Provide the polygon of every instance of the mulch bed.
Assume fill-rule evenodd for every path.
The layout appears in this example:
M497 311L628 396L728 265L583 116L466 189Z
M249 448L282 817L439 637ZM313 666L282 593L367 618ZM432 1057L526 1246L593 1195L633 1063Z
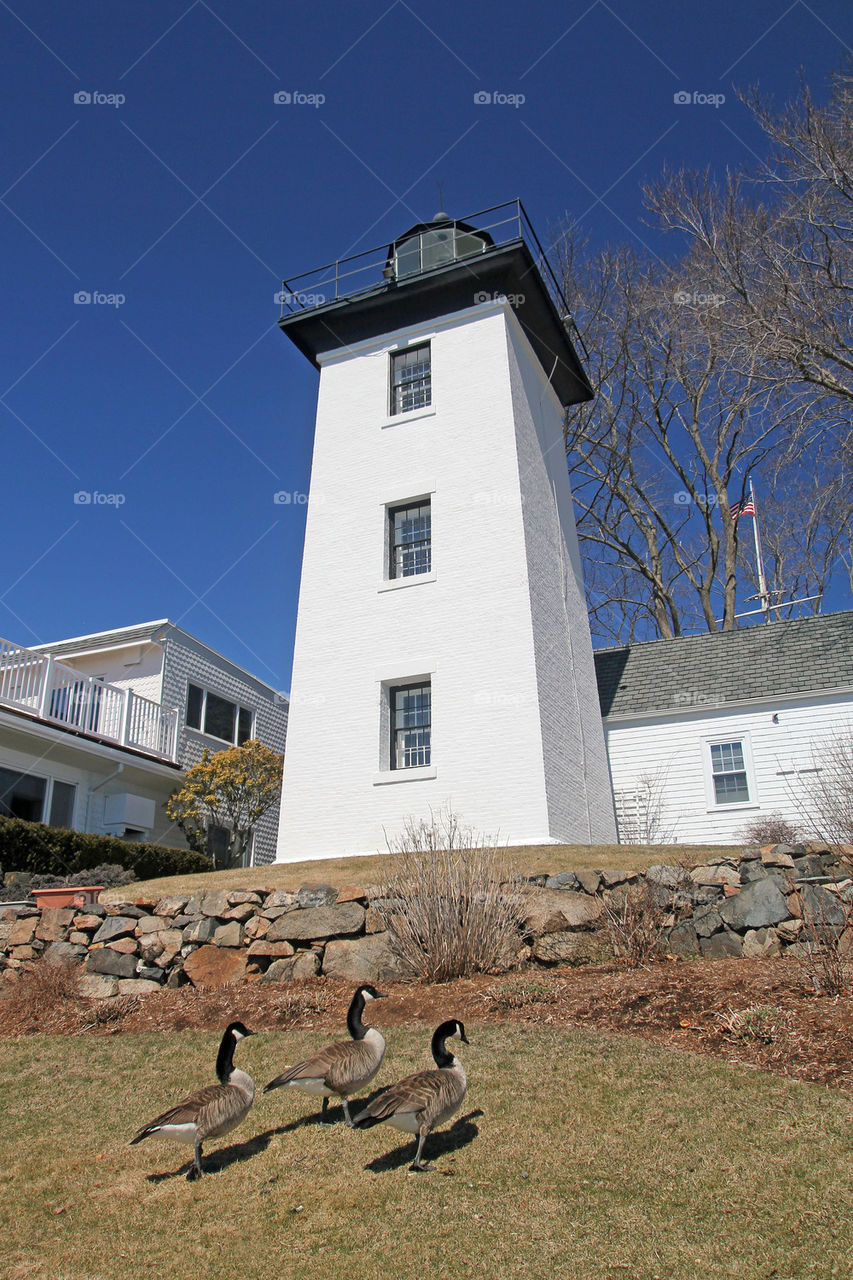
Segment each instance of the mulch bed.
M703 1053L769 1072L853 1092L853 997L816 997L796 964L784 959L753 960L733 959L710 962L663 962L633 971L615 963L582 969L556 969L499 976L482 975L441 985L397 983L388 986L389 1000L381 1006L381 1025L433 1025L451 1015L473 1023L530 1023L636 1036L677 1049ZM286 1029L314 1030L333 1036L340 1035L353 984L321 979L287 986L250 984L204 991L188 987L98 1002L63 993L27 992L23 983L0 1000L0 1036L48 1034L111 1034L221 1028L232 1017L241 1017L253 1030ZM725 1026L730 1014L757 1005L773 1007L771 1039L740 1038Z

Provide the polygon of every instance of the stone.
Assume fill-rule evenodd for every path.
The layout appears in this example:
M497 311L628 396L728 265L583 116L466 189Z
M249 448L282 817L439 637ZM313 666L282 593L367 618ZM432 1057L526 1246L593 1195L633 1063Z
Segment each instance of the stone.
M351 902L333 906L312 907L287 913L274 922L267 935L269 941L311 941L356 934L363 930L365 910L359 903Z
M124 979L118 981L118 995L140 995L149 994L160 990L160 984L155 981L148 980L142 978Z
M737 929L760 928L777 923L787 917L789 913L785 897L775 883L769 879L755 881L743 888L736 896L729 899L719 907L719 913L725 924Z
M42 911L41 919L37 926L35 935L38 939L48 942L63 940L66 936L76 913L75 908L47 908Z
M64 940L56 940L48 945L43 953L43 957L46 962L56 965L76 965L86 958L88 948L86 944L76 945Z
M697 935L701 937L708 937L724 926L723 921L716 907L706 906L695 911L692 920Z
M601 885L601 878L597 870L582 870L574 873L577 880L583 891L591 895L597 893Z
M794 851L792 847L787 845L778 844L768 849L761 849L761 861L764 866L781 868L795 871L795 865L793 855Z
M212 940L218 926L214 918L204 918L187 926L182 932L182 943L206 943Z
M116 901L106 904L106 913L107 917L118 917L116 916L128 917L136 919L150 913L134 903L127 901Z
M533 889L523 894L520 900L522 931L526 934L536 937L569 929L578 929L590 927L600 918L603 908L599 900L587 894L568 890Z
M86 963L86 969L88 973L106 974L119 978L129 978L135 976L136 962L135 956L121 954L108 947L103 947L96 950L89 951Z
M535 939L532 948L532 955L541 962L563 964L574 966L601 963L613 958L613 949L606 935L598 932L577 932L570 930L546 934Z
M603 886L610 888L617 886L636 879L638 874L631 872L609 870L603 869L599 873Z
M740 871L724 862L715 865L707 864L696 867L690 871L690 878L695 885L738 885L741 881Z
M220 890L221 891L210 891L202 895L200 902L199 913L207 917L223 917L229 909L228 892Z
M386 917L372 905L366 909L364 926L366 935L380 933L386 930L387 924Z
M700 954L700 941L697 935L697 931L692 920L685 920L672 928L666 941L667 950L673 955L685 958L695 957Z
M84 914L79 914L75 916L72 922L74 929L80 931L92 932L98 929L102 922L102 918L90 911Z
M173 968L169 974L165 985L170 989L176 989L186 984L190 981L184 973L182 968Z
M342 887L337 891L337 895L335 901L339 904L352 901L363 901L366 897L366 891L362 886L356 885L347 885Z
M228 902L231 907L239 905L249 904L260 905L263 899L260 893L253 891L240 890L228 892Z
M152 982L157 986L161 985L165 979L165 975L161 969L155 966L141 965L137 965L137 978Z
M646 879L668 888L673 888L677 886L683 877L683 873L680 868L664 864L656 864L649 867L645 873Z
M296 897L295 893L289 891L279 890L272 893L267 897L264 903L264 910L283 908L289 908L295 905Z
M757 847L747 847L742 850L740 856L741 862L747 861L760 860L761 856L761 849Z
M188 896L168 895L158 901L155 906L154 912L157 916L172 918L183 913L189 900Z
M802 899L804 919L810 920L819 925L837 926L845 923L846 915L844 907L839 900L837 896L823 887L811 884L803 884L798 887L798 892Z
M156 915L139 917L135 932L137 937L143 937L150 934L154 934L163 930L164 924L164 919Z
M121 954L130 955L134 955L138 952L139 944L135 938L126 936L107 943L106 942L105 947Z
M771 928L764 928L760 929L747 931L743 939L743 957L761 958L780 954L781 950L779 939L775 930Z
M296 903L301 908L315 908L329 906L335 903L337 896L337 890L331 886L320 883L306 883L299 888L296 895Z
M98 999L110 998L118 994L118 979L106 975L89 973L81 975L79 980L81 995L87 998Z
M735 932L725 929L709 937L699 939L700 954L703 958L714 959L742 956L743 947L741 939Z
M28 945L33 941L39 921L39 917L18 918L10 929L7 939L7 944L9 948Z
M554 874L546 878L545 887L549 889L557 889L566 888L576 890L580 888L580 882L574 872L567 871Z
M256 904L248 903L244 903L229 907L222 918L227 921L234 921L243 924L255 915L256 908Z
M264 939L251 942L247 952L248 957L252 959L262 958L271 959L277 959L291 956L296 953L293 947L288 941L270 942Z
M809 877L821 877L824 873L823 865L819 856L811 854L793 859L796 876L797 880Z
M779 922L776 927L776 931L779 938L785 942L793 942L797 940L803 928L803 923L802 919L796 918Z
M255 915L246 924L244 928L244 936L250 940L261 939L265 937L271 925L270 921L261 916Z
M376 933L362 938L330 941L325 948L322 964L322 973L327 976L357 983L366 982L380 984L399 978L406 970L392 948L387 933Z
M106 917L92 939L93 943L105 943L126 935L134 934L138 917L116 915Z
M24 945L11 948L9 953L12 958L18 961L31 960L37 959L40 953L36 948L31 945Z
M314 951L302 951L289 958L284 958L274 961L260 979L261 983L277 982L299 980L315 977L319 974L321 965L320 958Z
M231 920L227 924L223 924L215 930L213 941L217 947L238 948L243 945L243 925L237 920Z
M87 932L73 930L69 932L67 941L73 945L81 945L87 948L91 939Z
M237 949L206 944L193 951L184 961L183 970L191 982L198 987L213 987L237 983L244 979L246 968L246 958L244 953Z

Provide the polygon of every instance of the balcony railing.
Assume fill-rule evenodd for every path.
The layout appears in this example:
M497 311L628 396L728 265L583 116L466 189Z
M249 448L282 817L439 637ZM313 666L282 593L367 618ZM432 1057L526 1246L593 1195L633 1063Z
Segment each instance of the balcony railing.
M29 650L0 639L0 706L6 706L27 712L46 722L71 728L87 736L124 746L170 761L176 761L177 737L177 711L140 696L131 690L104 683L59 662L51 655Z
M279 299L282 318L388 287L391 280L402 278L398 263L388 261L389 247L387 242L381 246L341 259L283 282ZM560 280L552 267L520 200L515 200L450 220L448 227L463 222L474 228L475 232L486 232L492 241L485 252L521 241L527 243L543 281L560 316L568 317L569 308ZM472 236L459 236L460 249L453 260L472 259ZM420 274L447 264L447 259L433 264L422 260ZM405 278L411 278L407 270Z

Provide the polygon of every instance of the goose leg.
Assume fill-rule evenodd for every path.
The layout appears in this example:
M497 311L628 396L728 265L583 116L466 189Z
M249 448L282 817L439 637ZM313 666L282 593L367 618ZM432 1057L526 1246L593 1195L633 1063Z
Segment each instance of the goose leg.
M187 1181L193 1181L199 1179L203 1172L201 1163L202 1145L200 1140L196 1139L194 1143L194 1161L193 1166L187 1175Z
M342 1106L346 1123L350 1127L352 1127L352 1121L349 1109L347 1098L342 1098Z
M330 1121L326 1119L328 1110L329 1100L328 1096L324 1096L323 1099L321 1113L319 1120L320 1126L328 1128L334 1127L337 1121Z
M432 1171L434 1166L428 1163L422 1162L422 1152L429 1129L425 1126L421 1126L414 1163L410 1167L410 1171L415 1172L427 1172Z

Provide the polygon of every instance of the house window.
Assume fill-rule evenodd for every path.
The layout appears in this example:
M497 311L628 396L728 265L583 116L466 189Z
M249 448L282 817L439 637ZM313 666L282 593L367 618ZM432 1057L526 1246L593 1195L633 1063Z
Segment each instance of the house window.
M715 803L719 805L727 804L746 803L750 800L747 772L742 741L734 741L710 744L712 776Z
M402 578L430 572L431 566L431 506L429 498L411 505L388 508L389 524L389 578Z
M199 686L188 684L186 711L186 725L231 744L242 745L252 736L253 713L250 708L243 707Z
M415 684L393 687L389 690L392 727L391 740L391 769L404 769L429 766L431 757L431 683L427 681Z
M73 821L76 788L73 784L37 777L6 768L0 768L0 815L35 822L46 822L52 826L71 828Z
M429 406L431 402L431 370L430 343L411 347L391 354L391 415L398 414Z

